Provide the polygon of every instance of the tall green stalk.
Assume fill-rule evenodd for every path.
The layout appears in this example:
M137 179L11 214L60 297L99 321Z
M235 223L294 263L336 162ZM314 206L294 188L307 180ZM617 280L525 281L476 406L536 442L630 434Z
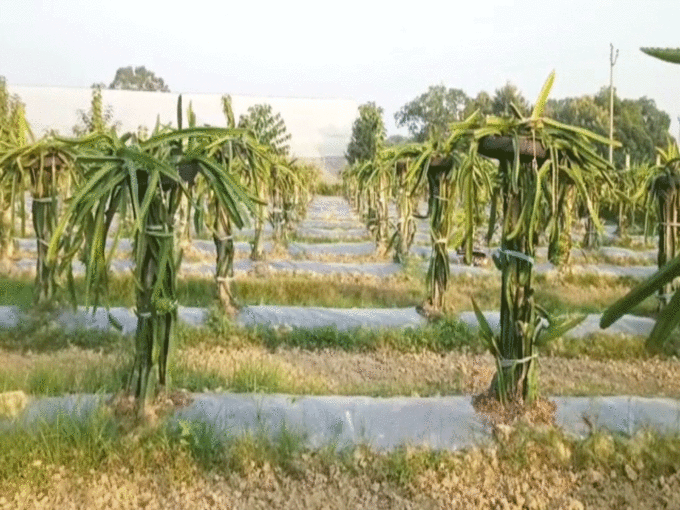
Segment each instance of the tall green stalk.
M500 161L501 191L503 202L503 224L501 238L501 248L493 260L501 271L500 331L497 379L497 397L504 403L509 399L515 401L518 397L529 403L536 398L535 342L538 323L533 297L532 280L534 257L533 232L529 231L526 235L516 235L522 230L526 229L531 218L522 212L534 201L537 188L541 186L537 165L530 166L524 165L515 172L510 171L513 163L506 159Z
M174 185L167 191L161 190L153 198L149 206L148 214L143 218L143 230L135 232L135 277L137 285L137 312L138 322L135 338L136 345L135 358L129 381L129 390L144 400L151 398L158 389L162 390L170 385L168 366L177 319L177 272L182 259L176 250L174 224L180 196L179 186ZM140 186L140 195L146 195L146 189ZM157 373L157 382L153 377Z
M237 313L238 307L231 284L234 273L233 269L234 261L234 247L233 234L231 222L226 215L215 206L214 229L213 237L216 248L216 274L215 274L217 293L217 298L222 310L228 315L232 316Z
M414 195L416 194L411 192L408 180L408 166L406 161L397 161L395 165L395 190L397 219L397 223L393 241L394 249L394 261L400 263L404 263L408 256L415 237L416 227L414 216Z
M441 312L444 302L444 297L450 276L450 264L448 252L448 245L454 226L454 215L456 192L456 183L450 176L453 170L453 163L450 159L431 162L428 171L428 180L430 184L430 234L432 249L427 275L427 281L428 295L427 304L429 308L437 312Z

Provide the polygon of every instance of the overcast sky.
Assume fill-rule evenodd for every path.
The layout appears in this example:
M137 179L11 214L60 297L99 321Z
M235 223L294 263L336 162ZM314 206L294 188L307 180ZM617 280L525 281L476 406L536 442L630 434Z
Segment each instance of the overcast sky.
M482 90L492 93L509 79L533 102L550 70L555 69L556 79L551 98L595 93L609 82L609 43L620 50L614 70L615 85L621 97L650 97L672 117L672 133L677 136L680 111L680 66L661 62L638 51L641 46L680 47L680 0L487 0L483 2L434 1L382 2L347 0L332 2L299 0L218 2L199 0L181 3L140 0L0 0L0 72L11 85L37 85L87 87L96 82L111 83L117 67L144 65L166 81L173 92L228 93L242 95L355 99L359 102L374 101L384 108L388 133L395 133L394 112L435 83L462 89L472 97Z

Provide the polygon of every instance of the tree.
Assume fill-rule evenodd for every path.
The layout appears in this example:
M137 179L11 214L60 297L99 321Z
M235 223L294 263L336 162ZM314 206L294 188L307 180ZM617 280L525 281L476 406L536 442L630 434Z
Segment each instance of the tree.
M369 229L375 237L376 243L376 249L379 255L385 255L387 250L389 213L388 206L390 167L378 156L384 147L386 135L383 119L383 109L378 107L373 101L359 106L359 116L353 124L351 141L348 145L346 156L351 168L351 172L355 174L362 190L366 194L367 200L366 204L367 208L365 218Z
M423 142L431 136L444 137L449 133L449 123L461 120L465 109L470 101L469 97L461 89L447 88L442 84L435 86L430 86L428 91L403 106L395 115L395 120L398 127L406 126L413 137L419 142Z
M476 111L478 111L483 115L489 115L493 114L493 104L491 96L485 91L480 91L476 97L468 103L464 113L464 117L467 118L471 115Z
M248 130L259 144L265 147L276 156L284 157L288 155L290 151L289 141L291 137L287 130L284 119L279 112L274 113L270 104L258 104L248 108L247 113L240 116L238 126L240 128ZM259 260L263 258L262 239L267 212L266 205L267 199L281 191L276 189L276 185L282 182L275 179L277 175L277 166L272 160L264 172L263 177L251 182L255 188L257 196L261 203L257 206L257 212L255 220L255 232L251 247L251 260ZM280 211L273 211L274 214L279 215Z
M537 395L535 358L539 346L559 336L583 320L584 316L569 320L556 320L534 302L533 273L536 240L547 231L559 237L562 216L568 213L561 203L561 197L568 196L570 188L582 195L590 213L591 209L586 190L608 176L611 169L607 161L593 151L592 142L608 143L607 139L582 129L557 122L543 115L546 101L554 79L552 73L545 84L530 116L523 116L518 108L511 108L512 117L485 117L475 113L463 122L450 124L450 136L440 141L430 141L421 148L412 168L432 182L430 196L432 217L439 221L430 220L434 247L441 262L433 259L428 277L438 288L443 288L449 260L437 246L445 247L450 230L451 214L445 209L458 194L463 205L466 242L470 241L480 200L478 193L489 186L489 175L481 169L479 154L500 161L496 178L502 212L501 246L494 258L495 265L501 272L501 306L500 335L495 335L474 300L473 305L480 324L480 331L496 360L497 373L490 389L492 394L502 402L529 402Z
M504 86L495 91L491 104L492 113L497 116L513 116L512 104L516 107L521 115L527 115L529 111L529 104L515 85L508 81Z
M570 213L563 203L572 190L581 195L591 215L593 210L586 190L609 178L612 169L606 160L592 150L593 142L608 143L607 139L586 130L557 122L544 115L546 101L554 80L554 73L550 74L529 117L515 113L512 118L489 118L473 132L477 152L499 161L499 177L503 219L500 250L494 257L495 266L502 272L500 335L495 336L474 300L473 305L489 348L496 358L497 371L491 390L501 402L514 401L531 402L537 395L537 374L535 361L538 347L559 336L583 320L584 316L568 321L556 321L534 302L533 277L535 249L535 241L539 234L549 230L552 237L559 239L563 216Z
M113 117L113 111L110 105L105 108L103 105L102 92L102 87L98 86L92 86L92 97L90 110L86 112L83 110L78 110L78 116L81 118L79 124L73 127L73 132L77 137L96 132L116 131L121 123L112 121Z
M385 141L385 146L388 147L395 146L407 143L413 141L411 138L401 134L395 134L389 136Z
M384 110L373 102L369 102L359 106L359 116L353 123L351 139L348 145L345 157L350 165L360 162L366 162L374 159L379 151L385 143L386 133L383 118Z
M117 69L113 82L109 85L109 89L122 90L151 91L170 92L170 90L162 78L156 76L154 72L148 70L143 66L135 67L130 66Z
M18 96L9 94L4 77L0 76L0 159L4 158L5 154L19 147L25 146L34 138L25 116L25 106ZM10 171L5 167L11 163L7 161L6 165L0 165L0 175L4 176L0 184L0 256L4 258L12 256L15 248L14 233L14 218L15 204L19 203L21 213L22 233L25 232L25 203L23 199L23 194L19 188L22 183L17 172L10 180L5 175Z
M557 100L549 100L546 105L546 113L552 118L560 122L571 125L582 127L602 136L608 136L607 132L608 126L608 113L601 103L596 100L594 96L586 95L579 97L564 98Z
M52 240L61 248L67 248L71 238L68 234L56 236L54 234L59 216L58 201L65 190L77 177L77 170L74 164L75 154L70 146L51 136L47 136L36 142L25 140L0 156L0 167L2 171L0 187L11 187L13 194L23 201L23 191L30 191L32 198L32 219L37 242L36 274L34 299L36 303L49 302L55 297L57 287L56 282L57 273L54 265L47 262L47 247Z
M50 261L56 260L61 234L75 228L76 239L87 239L90 253L86 265L86 303L92 290L105 283L112 252L106 253L106 242L114 216L124 202L131 204L133 219L137 327L135 340L136 350L128 387L138 399L139 412L143 411L145 400L154 397L156 382L160 388L168 388L170 374L168 370L177 320L177 270L181 262L181 252L177 249L175 233L176 215L181 196L187 193L197 174L210 183L216 205L239 229L244 223L243 208L253 209L254 203L243 189L212 156L230 141L239 141L246 137L242 130L215 128L174 129L160 128L148 140L139 141L129 133L119 138L115 133L97 133L70 143L78 150L77 164L83 168L85 182L73 197L50 242L48 257ZM254 140L249 140L248 147L256 147Z
M636 164L655 162L656 147L665 145L670 123L670 118L668 114L658 109L654 100L644 97L637 99L620 99L614 90L614 138L621 143L623 150L614 151L614 165L619 168L624 168L626 154L630 155L630 160ZM609 97L609 87L603 87L595 97L595 102L602 108L608 107Z
M279 112L274 113L270 104L260 104L249 107L246 114L240 116L238 127L251 130L256 139L260 144L268 146L272 150L278 155L284 156L289 154L290 150L289 140L292 138L288 131L284 120Z

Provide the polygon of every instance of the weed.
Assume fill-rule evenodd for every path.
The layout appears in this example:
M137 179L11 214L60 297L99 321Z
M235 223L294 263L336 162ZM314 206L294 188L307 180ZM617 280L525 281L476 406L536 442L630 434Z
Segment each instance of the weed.
M125 357L115 357L88 359L81 359L76 355L58 357L51 360L42 360L29 367L8 367L0 371L0 391L15 391L20 390L33 395L52 396L74 393L117 392L124 387L130 363Z
M454 318L449 318L420 328L390 329L373 330L364 328L341 330L334 326L321 327L312 329L294 328L289 331L285 331L269 329L261 331L262 342L267 347L273 349L283 346L288 347L296 347L309 350L324 349L339 349L347 351L369 351L384 348L389 348L402 352L418 352L426 350L442 353L457 349L478 353L483 352L484 348L480 338L471 332L465 324Z
M50 422L43 422L34 427L13 427L0 429L0 457L4 460L0 464L0 480L5 480L20 476L40 480L45 476L44 467L48 465L66 465L78 472L86 472L92 469L98 469L106 458L117 455L120 438L117 425L111 416L102 409L93 412L86 418L76 416L60 415Z
M584 338L560 338L550 343L544 350L545 354L565 358L579 358L586 357L598 360L624 360L647 359L651 356L644 346L644 338L626 335L608 335L597 333Z

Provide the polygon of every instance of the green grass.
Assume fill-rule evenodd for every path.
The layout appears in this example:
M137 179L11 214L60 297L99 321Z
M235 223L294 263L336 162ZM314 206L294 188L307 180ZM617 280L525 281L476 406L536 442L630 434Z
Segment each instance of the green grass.
M53 367L41 366L30 372L24 381L18 381L15 387L7 388L7 390L22 390L27 394L43 396L56 396L74 393L114 393L123 389L125 380L130 367L118 365L105 366L91 366L83 369L55 371ZM3 380L0 385L4 386L12 381Z
M335 277L314 278L307 276L283 275L271 275L266 278L248 277L241 277L234 280L234 292L241 304L246 305L268 304L275 305L335 307L343 308L364 307L399 307L414 306L422 300L422 293L419 285L394 279L380 286L375 279L367 278L352 280ZM177 289L178 301L182 306L197 307L208 307L214 305L215 285L213 278L192 277L179 279ZM26 311L33 307L33 296L34 282L32 278L26 277L10 278L1 276L0 283L0 306L16 306ZM113 276L110 280L108 293L101 305L135 307L135 291L133 278L129 276ZM84 279L76 277L75 286L79 305L85 305Z
M334 196L343 197L343 184L340 182L329 183L329 182L320 181L314 186L313 193L314 195L327 196Z
M602 333L598 333L584 338L560 338L553 341L544 349L543 354L575 359L586 358L597 360L625 360L648 359L653 356L645 348L645 338L638 336L616 335L606 335ZM672 354L674 348L673 344L669 343L667 354Z
M289 331L284 331L260 328L259 334L262 344L271 349L282 347L295 347L309 350L326 349L339 349L347 351L372 351L387 348L402 352L412 352L429 351L441 353L455 351L479 353L483 351L484 347L479 336L471 332L467 326L456 319L450 318L420 328L390 329L375 330L360 328L348 330L339 330L333 326L310 329L295 328Z
M202 392L206 391L242 393L274 393L297 394L324 394L328 393L326 386L316 381L300 381L293 378L278 365L259 362L249 361L238 367L233 374L226 376L214 371L201 371L191 370L184 367L175 367L172 373L172 387L184 389L191 392Z
M94 330L82 328L77 328L69 331L62 327L57 320L59 312L46 310L32 313L23 318L17 327L9 329L0 328L0 346L8 350L27 352L51 352L73 347L109 352L130 351L132 347L132 341L115 330Z
M17 480L23 478L31 481L31 485L41 485L46 483L50 475L45 470L46 466L66 466L78 473L86 473L92 469L100 469L105 460L116 456L120 450L122 439L117 424L108 413L101 410L84 419L68 416L58 416L52 423L42 422L33 427L13 427L0 429L0 456L3 460L0 464L0 481Z
M394 280L381 285L376 279L364 278L353 281L339 278L316 278L308 276L276 276L260 279L252 278L235 280L234 293L243 304L266 304L288 306L311 306L345 308L386 308L416 306L422 299L422 295L418 286Z

